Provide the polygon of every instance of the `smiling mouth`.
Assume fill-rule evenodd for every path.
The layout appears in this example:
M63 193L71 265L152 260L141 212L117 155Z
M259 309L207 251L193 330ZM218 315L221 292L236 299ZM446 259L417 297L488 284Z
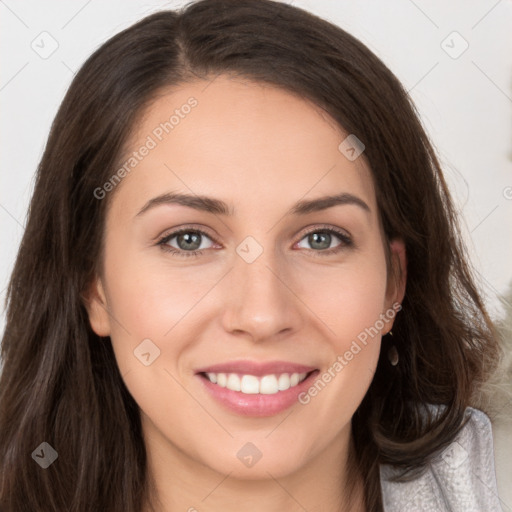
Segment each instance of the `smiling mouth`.
M262 395L268 395L277 394L297 386L309 377L313 373L318 370L311 370L313 371L298 373L282 373L257 376L249 374L202 372L198 374L211 383L223 388L249 395L259 394Z

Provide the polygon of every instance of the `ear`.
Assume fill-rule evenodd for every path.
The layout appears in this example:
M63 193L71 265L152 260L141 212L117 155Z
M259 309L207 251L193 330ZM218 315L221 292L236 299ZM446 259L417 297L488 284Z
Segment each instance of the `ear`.
M92 329L98 336L105 337L110 335L110 320L108 310L108 306L103 286L100 278L98 277L94 279L86 293L82 296L88 313L90 325Z
M392 309L397 312L396 305L402 303L405 295L407 276L407 263L405 243L402 239L397 238L392 240L389 244L391 261L391 271L387 282L386 299L386 311ZM392 328L394 320L388 320L386 330L383 334L387 334ZM394 314L393 319L395 318L396 314Z

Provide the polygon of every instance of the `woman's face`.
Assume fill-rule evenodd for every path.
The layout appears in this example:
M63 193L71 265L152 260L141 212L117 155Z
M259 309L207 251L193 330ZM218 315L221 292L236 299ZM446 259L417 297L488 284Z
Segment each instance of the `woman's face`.
M247 478L278 477L303 467L329 450L344 454L350 435L350 420L372 381L378 359L382 335L391 328L395 304L403 298L404 282L395 287L388 281L384 245L371 175L357 145L342 141L347 137L328 115L310 102L268 85L221 76L210 82L194 82L159 97L147 110L130 140L125 169L104 189L110 201L106 222L103 273L93 287L88 308L92 327L100 336L110 336L119 368L127 387L141 410L145 439L155 457L169 461L168 456L187 464ZM390 248L405 269L403 245L396 240Z

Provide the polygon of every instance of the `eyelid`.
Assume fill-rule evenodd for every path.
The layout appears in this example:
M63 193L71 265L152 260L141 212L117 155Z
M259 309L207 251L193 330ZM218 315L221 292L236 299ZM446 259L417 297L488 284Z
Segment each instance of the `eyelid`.
M302 234L300 240L305 236L312 233L319 231L331 231L336 233L344 237L352 239L352 237L349 232L344 229L340 228L327 224L316 224L311 226L304 228L305 230Z
M182 233L191 231L200 233L209 237L213 241L218 244L216 239L216 235L213 235L209 229L200 225L195 225L184 225L173 228L166 230L156 237L155 237L154 241L159 242L166 238L171 238Z

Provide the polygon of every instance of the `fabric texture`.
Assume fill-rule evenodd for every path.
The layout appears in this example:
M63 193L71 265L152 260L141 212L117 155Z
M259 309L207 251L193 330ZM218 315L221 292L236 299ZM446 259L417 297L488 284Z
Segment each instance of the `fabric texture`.
M494 453L491 421L486 414L479 410L468 407L465 414L471 417L452 443L435 458L423 475L409 482L397 483L388 480L401 471L388 465L380 465L381 487L385 512L503 512L498 494L495 470Z

